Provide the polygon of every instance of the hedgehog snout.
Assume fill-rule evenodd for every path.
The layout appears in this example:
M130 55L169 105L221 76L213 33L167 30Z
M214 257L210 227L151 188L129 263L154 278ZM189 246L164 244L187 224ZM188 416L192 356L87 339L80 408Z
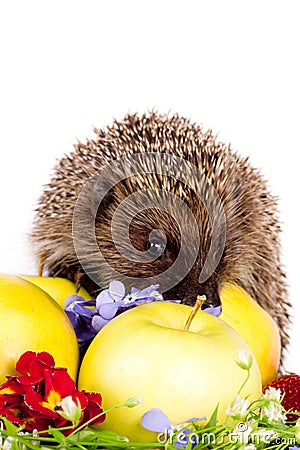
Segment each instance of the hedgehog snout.
M171 289L164 293L164 299L174 299L181 300L182 303L187 305L194 306L198 295L205 295L206 299L203 305L202 304L202 309L221 306L221 302L219 292L219 285L218 278L216 274L212 274L210 278L204 283L199 283L195 272L194 274L192 270L186 277L175 286Z
M201 285L196 289L190 289L185 295L182 300L182 303L190 305L194 305L198 295L205 295L206 299L202 307L203 311L208 308L213 308L221 306L221 301L218 289L216 286L209 286Z
M218 288L215 286L206 286L201 289L200 290L200 294L198 295L205 295L206 299L202 307L203 310L213 307L213 308L221 306L221 301Z

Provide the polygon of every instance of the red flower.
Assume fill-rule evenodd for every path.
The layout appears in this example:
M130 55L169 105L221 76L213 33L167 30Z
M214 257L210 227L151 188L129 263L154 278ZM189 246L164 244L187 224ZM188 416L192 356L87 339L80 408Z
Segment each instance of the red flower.
M16 370L20 373L24 375L31 376L37 376L35 377L43 376L43 372L45 368L50 368L54 369L55 364L54 358L49 353L45 352L41 352L37 353L32 351L27 351L20 357L16 364Z
M103 423L105 419L105 414L102 414L103 410L101 406L102 404L102 397L100 393L90 392L85 393L88 401L87 407L84 409L83 422L84 423L90 420L94 417L99 416L96 419L89 423L89 425L95 425Z
M23 423L20 417L22 406L23 399L22 395L8 394L1 394L0 397L0 416L6 416L9 420L17 425L22 425Z
M21 356L16 364L16 369L22 375L7 377L7 381L0 386L0 416L6 416L9 420L17 425L23 425L26 431L36 430L45 432L49 426L56 427L69 426L74 428L83 424L97 415L103 413L101 406L102 402L101 394L95 393L89 393L77 390L74 380L70 377L65 368L55 368L54 358L47 352L36 353L29 350ZM105 421L105 413L88 424L97 424ZM72 431L71 427L65 434Z

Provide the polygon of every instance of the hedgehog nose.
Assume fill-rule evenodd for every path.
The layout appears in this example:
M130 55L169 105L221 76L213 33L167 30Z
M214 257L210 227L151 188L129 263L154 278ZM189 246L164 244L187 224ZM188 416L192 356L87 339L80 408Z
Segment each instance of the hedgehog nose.
M215 289L212 287L208 287L201 290L201 295L205 295L206 297L206 299L202 307L202 309L213 308L221 306L221 300L217 289Z
M197 295L205 295L206 299L202 306L201 310L206 310L216 315L220 315L222 306L217 283L211 282L203 284L198 284L193 286L189 286L189 288L186 292L185 296L183 296L183 303L187 304L194 305L195 301Z

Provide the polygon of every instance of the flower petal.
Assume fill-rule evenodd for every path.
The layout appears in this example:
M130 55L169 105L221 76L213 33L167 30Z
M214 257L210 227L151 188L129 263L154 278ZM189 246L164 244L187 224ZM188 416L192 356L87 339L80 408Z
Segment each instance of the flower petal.
M114 303L114 299L109 295L109 291L108 290L104 290L100 292L96 299L96 310L98 311L100 307L104 304Z
M172 430L173 426L171 422L164 412L158 408L152 408L144 414L141 420L141 425L145 428L151 431L156 432L167 432Z
M216 317L219 317L221 314L222 310L222 306L220 305L221 306L212 307L208 307L204 309L204 311Z
M48 401L48 397L53 391L59 394L60 397L63 398L67 396L72 394L73 390L77 388L74 380L69 375L66 368L57 368L52 371L48 370L45 371L45 400Z
M139 291L139 293L135 292L135 297L137 300L142 299L147 299L153 297L153 293L156 293L157 289L159 286L159 284L155 284L157 285L150 285L150 286Z
M95 420L90 424L94 425L102 423L105 419L106 416L102 408L102 398L100 394L101 393L90 392L86 392L86 396L88 401L87 407L84 410L84 412L83 423L93 418L95 418Z
M90 306L96 306L96 300L92 300L88 301L83 299L75 294L73 294L66 298L66 305L64 309L66 313L70 312L71 313L86 317L90 317L94 314L94 309L87 307ZM77 300L80 299L82 300Z
M207 420L207 418L208 417L204 416L200 418L191 418L185 421L184 423L193 423L205 420Z
M116 302L112 302L114 303L105 303L101 305L98 311L100 316L104 319L109 320L111 320L116 314L118 310L119 306L120 305Z
M35 417L52 418L56 418L60 416L52 409L46 406L41 395L38 393L31 387L26 393L24 397L24 401L25 405L29 408L31 417Z
M91 325L94 331L94 336L95 334L95 333L101 330L109 321L109 320L104 319L100 316L99 315L95 315L92 320Z
M122 300L125 294L125 287L123 283L117 280L112 280L109 285L109 289L108 289L110 294L116 302L117 301Z
M84 300L83 297L80 296L76 294L72 294L67 297L66 297L64 305L65 308L69 307L71 304L76 302L79 301L79 302Z
M16 370L23 375L42 376L44 369L49 367L53 368L55 364L54 358L47 352L38 352L38 353L31 351L27 351L21 355L19 359L16 364Z

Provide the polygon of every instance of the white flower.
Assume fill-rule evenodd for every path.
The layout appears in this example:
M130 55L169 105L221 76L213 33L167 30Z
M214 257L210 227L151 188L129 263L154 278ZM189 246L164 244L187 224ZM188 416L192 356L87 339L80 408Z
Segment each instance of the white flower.
M284 413L284 410L280 403L276 401L270 401L263 406L262 406L260 414L261 419L265 418L270 422L284 422L286 421L286 417Z
M249 437L251 434L253 430L252 426L248 423L244 422L239 422L235 427L233 431L232 436L234 438L234 442L238 442L241 444L247 444L249 441Z
M270 422L285 422L286 418L285 411L280 402L281 400L281 393L280 389L276 389L270 386L263 395L263 405L261 409L260 415L261 419L266 418Z
M15 439L11 436L8 436L5 440L3 446L2 445L3 450L10 450L12 448L12 444L14 440Z
M70 395L65 397L57 404L63 409L58 411L57 411L61 416L70 421L76 424L78 424L82 414L82 410L79 400L78 398L76 404Z
M237 419L244 417L246 414L250 403L249 400L242 398L238 395L236 395L235 399L231 404L231 405L226 408L226 414L233 417Z
M4 450L9 450L18 448L21 450L26 450L26 446L25 445L20 443L17 438L12 436L8 436L5 440L1 448Z
M256 446L252 443L249 444L243 447L243 450L256 450Z
M239 349L237 350L238 356L238 360L236 361L239 366L240 367L245 370L249 370L252 366L253 362L253 358L251 354L247 351L244 349Z
M242 449L245 450L256 450L256 446L252 443L251 443L247 445Z
M281 398L281 393L280 389L277 389L273 387L269 387L265 392L263 395L264 399L267 400L275 401L280 402Z
M277 431L270 429L265 428L267 429L262 429L258 430L255 434L259 437L259 440L265 443L270 443L271 440L276 438L280 435L279 434Z

